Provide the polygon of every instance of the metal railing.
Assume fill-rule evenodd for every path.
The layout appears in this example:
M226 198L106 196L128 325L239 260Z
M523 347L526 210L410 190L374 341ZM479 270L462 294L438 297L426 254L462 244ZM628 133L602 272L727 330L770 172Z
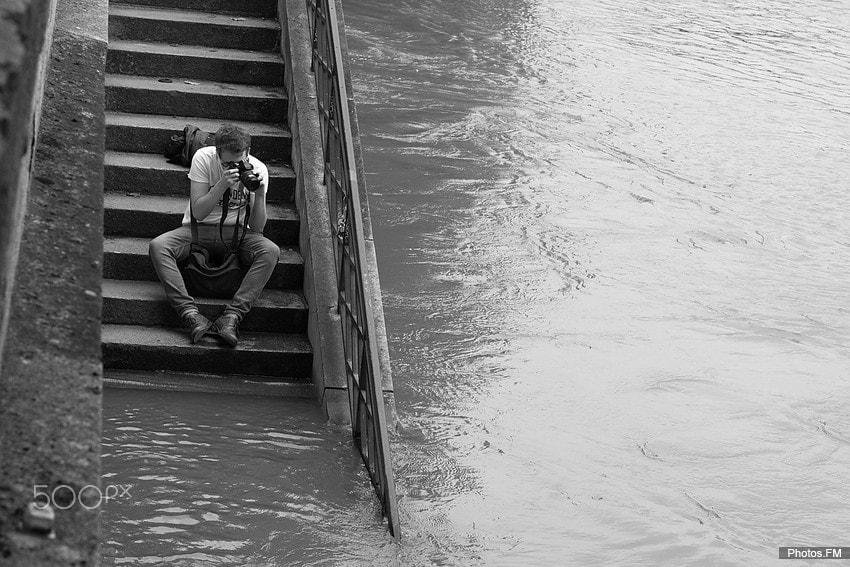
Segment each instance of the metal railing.
M373 483L389 525L390 533L397 538L401 535L387 430L381 374L371 296L364 271L366 256L364 231L352 133L352 124L345 78L346 69L341 48L339 22L334 0L307 0L312 42L312 69L315 77L324 159L324 182L327 187L330 219L334 235L334 248L338 286L338 307L341 319L353 438Z

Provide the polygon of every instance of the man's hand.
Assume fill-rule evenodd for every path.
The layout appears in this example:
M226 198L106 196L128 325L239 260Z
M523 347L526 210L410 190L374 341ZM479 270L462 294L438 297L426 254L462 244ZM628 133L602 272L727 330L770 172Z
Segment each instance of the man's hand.
M239 180L239 171L236 167L225 171L220 179L213 188L213 191L218 195L219 199L227 189L235 185Z
M214 185L210 186L209 184L195 181L191 181L190 190L190 197L192 204L193 213L197 221L206 218L218 204L227 190L239 182L239 170L234 168L226 170L219 181Z

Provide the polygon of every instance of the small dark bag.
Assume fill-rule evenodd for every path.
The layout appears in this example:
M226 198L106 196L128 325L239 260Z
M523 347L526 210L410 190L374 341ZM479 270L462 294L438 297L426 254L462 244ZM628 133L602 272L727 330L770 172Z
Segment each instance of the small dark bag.
M237 255L230 252L221 263L216 265L209 250L199 245L193 246L183 270L183 278L188 291L193 296L200 297L228 299L233 297L241 284L245 273L239 263Z
M239 217L238 215L230 247L226 244L227 252L221 261L217 262L210 250L199 244L197 222L190 207L192 238L191 251L182 269L183 278L188 292L194 296L213 298L228 299L233 297L240 286L246 272L239 263L237 252L247 232L247 221L250 216L250 205L246 205L246 215L241 238L238 237ZM223 207L220 225L220 236L224 242L222 233L231 191L227 190L223 196Z
M169 163L186 166L187 167L191 166L192 159L197 150L206 146L214 145L214 133L207 132L193 125L186 125L182 132L177 132L172 135L169 142L166 147L164 155Z

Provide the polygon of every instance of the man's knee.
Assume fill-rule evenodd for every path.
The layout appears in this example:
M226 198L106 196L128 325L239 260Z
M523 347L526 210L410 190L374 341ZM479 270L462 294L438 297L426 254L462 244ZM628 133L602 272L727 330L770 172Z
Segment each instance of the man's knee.
M149 246L149 254L153 260L164 259L170 257L179 260L184 257L190 241L186 241L183 234L182 234L179 229L161 234L150 241Z
M277 262L280 256L280 250L279 246L269 239L265 238L262 243L262 248L261 250L262 254L272 259Z
M149 257L154 258L159 256L163 253L164 245L162 235L150 240L149 247Z

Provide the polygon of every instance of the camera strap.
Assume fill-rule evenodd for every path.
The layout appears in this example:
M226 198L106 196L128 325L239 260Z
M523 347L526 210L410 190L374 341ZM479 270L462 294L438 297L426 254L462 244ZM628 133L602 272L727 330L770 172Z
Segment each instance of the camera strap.
M230 253L236 253L241 246L247 233L248 225L248 221L250 217L250 196L246 196L246 204L245 206L246 212L244 220L242 224L242 233L241 237L238 236L240 223L239 222L242 208L237 209L237 217L231 240L231 244L229 247L223 237L223 229L225 220L229 210L229 203L232 192L232 188L228 188L224 193L222 199L222 211L219 226L219 235L223 243ZM241 186L240 188L236 190L241 190Z
M246 212L243 224L241 238L239 235L239 222L241 214L241 207L237 212L236 224L232 235L230 247L225 240L223 236L224 222L228 213L228 206L231 194L231 190L229 187L222 196L222 209L221 218L219 224L219 236L230 254L236 253L241 246L247 233L248 223L250 216L250 198L249 196L245 206ZM200 246L197 224L192 208L191 195L190 197L190 214L192 241L192 246Z

